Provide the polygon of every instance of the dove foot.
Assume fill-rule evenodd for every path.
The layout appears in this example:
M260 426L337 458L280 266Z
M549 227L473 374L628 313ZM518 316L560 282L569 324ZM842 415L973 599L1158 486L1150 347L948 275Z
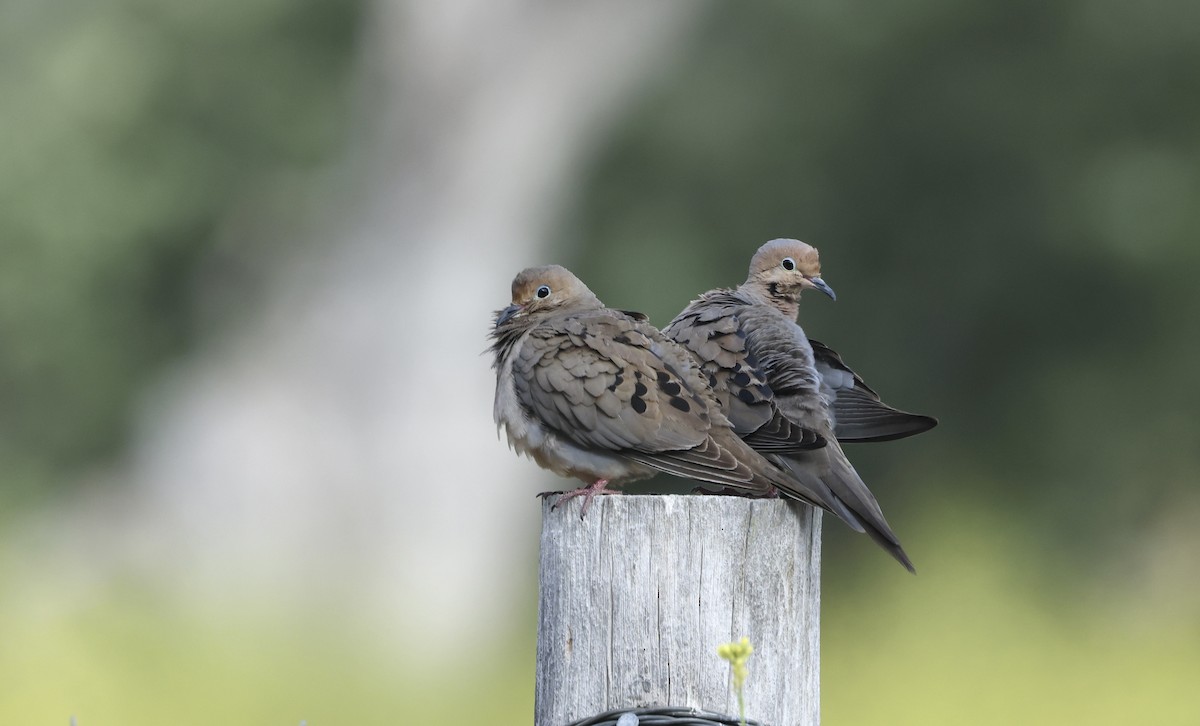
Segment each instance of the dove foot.
M579 496L584 496L585 498L580 514L581 520L584 518L592 500L597 495L605 495L620 494L620 492L607 489L608 480L600 479L587 486L578 488L561 494L552 506L552 510L557 508L565 502ZM546 492L545 495L557 494L555 492Z

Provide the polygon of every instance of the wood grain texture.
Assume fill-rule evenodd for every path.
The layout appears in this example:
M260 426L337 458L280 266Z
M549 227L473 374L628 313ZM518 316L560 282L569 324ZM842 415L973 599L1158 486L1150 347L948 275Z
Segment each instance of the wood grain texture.
M596 497L585 521L579 520L580 498L552 511L544 504L541 544L535 726L559 726L612 709L660 705L691 706L735 715L737 704L729 684L729 665L715 654L718 645L747 635L755 647L746 688L747 717L775 726L819 724L820 513L800 503L721 496L620 496Z

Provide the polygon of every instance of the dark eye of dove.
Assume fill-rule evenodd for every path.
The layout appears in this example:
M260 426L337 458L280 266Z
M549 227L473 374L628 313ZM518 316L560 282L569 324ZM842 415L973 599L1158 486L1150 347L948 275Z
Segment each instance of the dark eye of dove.
M546 285L542 285L537 288L535 293L536 297L541 298L545 298L549 296L551 292L550 287Z
M791 271L795 269L796 265L795 261L791 257L787 257L782 260L781 265L785 270Z

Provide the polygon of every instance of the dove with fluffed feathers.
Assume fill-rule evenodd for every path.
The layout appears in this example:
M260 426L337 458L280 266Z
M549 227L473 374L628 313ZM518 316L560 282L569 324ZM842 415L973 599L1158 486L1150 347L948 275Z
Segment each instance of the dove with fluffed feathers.
M903 437L933 427L935 419L901 412L882 403L877 395L826 346L810 342L796 321L800 295L804 289L814 289L836 299L831 287L821 277L818 250L798 240L780 239L765 243L753 256L747 280L737 288L708 291L692 302L663 331L693 352L736 432L752 447L811 488L820 486L831 491L841 506L830 509L854 529L866 533L910 571L916 571L874 497L847 458L838 439L869 441ZM791 449L792 442L807 440L814 436L826 443L821 448Z
M493 416L514 449L557 474L582 480L588 485L563 496L585 495L584 512L593 495L605 492L608 484L623 484L661 472L719 485L757 496L784 489L800 500L828 509L838 509L838 500L820 480L810 486L770 463L737 435L692 355L637 314L607 308L573 273L557 265L522 270L512 282L512 304L497 312L491 336L497 382ZM789 452L825 444L814 434L788 441Z

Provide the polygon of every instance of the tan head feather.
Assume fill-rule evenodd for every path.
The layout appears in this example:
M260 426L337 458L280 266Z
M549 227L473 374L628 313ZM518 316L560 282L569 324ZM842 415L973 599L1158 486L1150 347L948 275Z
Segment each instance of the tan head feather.
M497 313L497 327L514 318L562 309L572 310L602 308L603 304L581 280L564 267L557 264L524 269L512 281L512 305Z
M775 239L761 246L752 258L746 285L768 298L786 313L794 316L801 292L805 289L814 288L836 299L832 289L821 278L821 266L817 249L801 241L793 239Z

